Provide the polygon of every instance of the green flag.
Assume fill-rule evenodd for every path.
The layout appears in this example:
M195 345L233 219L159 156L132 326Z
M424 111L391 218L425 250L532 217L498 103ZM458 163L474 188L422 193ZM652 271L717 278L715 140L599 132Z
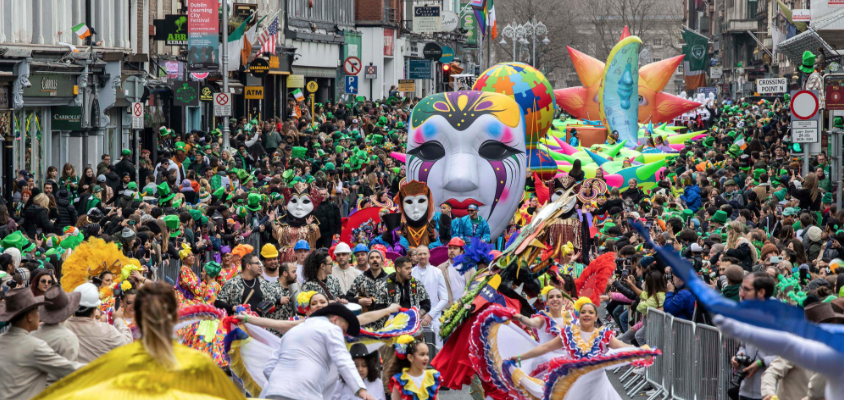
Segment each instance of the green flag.
M681 33L685 44L682 48L684 55L684 70L686 90L694 90L700 87L706 87L706 71L710 63L710 57L708 51L708 39L696 32L686 29Z

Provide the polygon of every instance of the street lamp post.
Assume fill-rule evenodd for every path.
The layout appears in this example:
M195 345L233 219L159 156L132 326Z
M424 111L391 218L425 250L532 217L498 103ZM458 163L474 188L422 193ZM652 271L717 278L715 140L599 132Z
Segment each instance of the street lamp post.
M517 61L516 53L517 49L517 43L525 39L523 39L526 34L526 30L524 26L515 23L514 21L503 28L502 32L504 36L511 39L513 43L513 62ZM505 45L507 44L506 40L502 38L500 44Z
M532 40L532 51L531 64L536 68L536 40L537 36L547 35L548 31L546 26L541 22L537 22L535 15L532 19L524 24L527 36L531 36ZM551 42L546 38L541 42L546 44Z

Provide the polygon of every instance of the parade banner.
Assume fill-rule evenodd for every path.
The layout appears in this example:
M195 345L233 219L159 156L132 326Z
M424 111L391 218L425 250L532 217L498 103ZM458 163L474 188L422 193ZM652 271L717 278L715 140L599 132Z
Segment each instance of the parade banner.
M219 69L219 29L218 2L214 0L189 0L188 5L188 24L187 28L188 36L188 70L193 71L210 71Z
M694 90L700 87L706 86L706 71L709 66L708 39L696 32L686 29L682 34L685 44L682 48L684 55L684 70L686 90Z

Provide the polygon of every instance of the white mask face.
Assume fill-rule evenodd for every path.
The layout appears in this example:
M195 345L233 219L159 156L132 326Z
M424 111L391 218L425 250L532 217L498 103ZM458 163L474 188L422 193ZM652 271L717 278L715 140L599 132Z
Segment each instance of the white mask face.
M297 218L304 218L310 214L314 209L314 205L311 199L308 195L300 195L302 196L293 195L287 204L287 209L290 214Z
M551 196L550 201L553 202L555 201L565 193L565 190L561 189L557 189Z
M405 197L402 204L402 207L406 217L413 221L419 221L427 216L428 208L429 204L427 195L422 194L418 195Z

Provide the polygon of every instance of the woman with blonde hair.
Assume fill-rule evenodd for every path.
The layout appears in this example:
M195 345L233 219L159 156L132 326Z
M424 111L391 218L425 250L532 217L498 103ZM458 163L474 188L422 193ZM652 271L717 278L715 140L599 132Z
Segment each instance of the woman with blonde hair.
M49 217L49 197L43 193L39 193L33 198L32 203L22 211L23 222L21 223L28 237L34 240L37 234L47 234L53 232L53 224Z
M815 173L808 173L804 179L798 174L793 175L789 184L789 194L799 201L799 207L801 210L820 211L821 203L821 196L819 192L819 184L817 176ZM795 180L801 182L802 187L798 189L794 182Z
M732 221L727 226L727 246L726 255L738 259L740 266L746 271L750 272L753 265L757 264L758 256L756 249L750 240L744 237L744 225L739 221Z
M145 285L138 291L134 305L137 323L141 333L141 339L131 344L114 349L73 374L47 388L36 399L76 399L85 400L93 398L139 398L154 397L160 399L193 398L212 399L246 399L242 393L210 358L200 352L176 343L173 338L173 329L178 319L178 306L174 292L171 286L161 282L153 282Z

